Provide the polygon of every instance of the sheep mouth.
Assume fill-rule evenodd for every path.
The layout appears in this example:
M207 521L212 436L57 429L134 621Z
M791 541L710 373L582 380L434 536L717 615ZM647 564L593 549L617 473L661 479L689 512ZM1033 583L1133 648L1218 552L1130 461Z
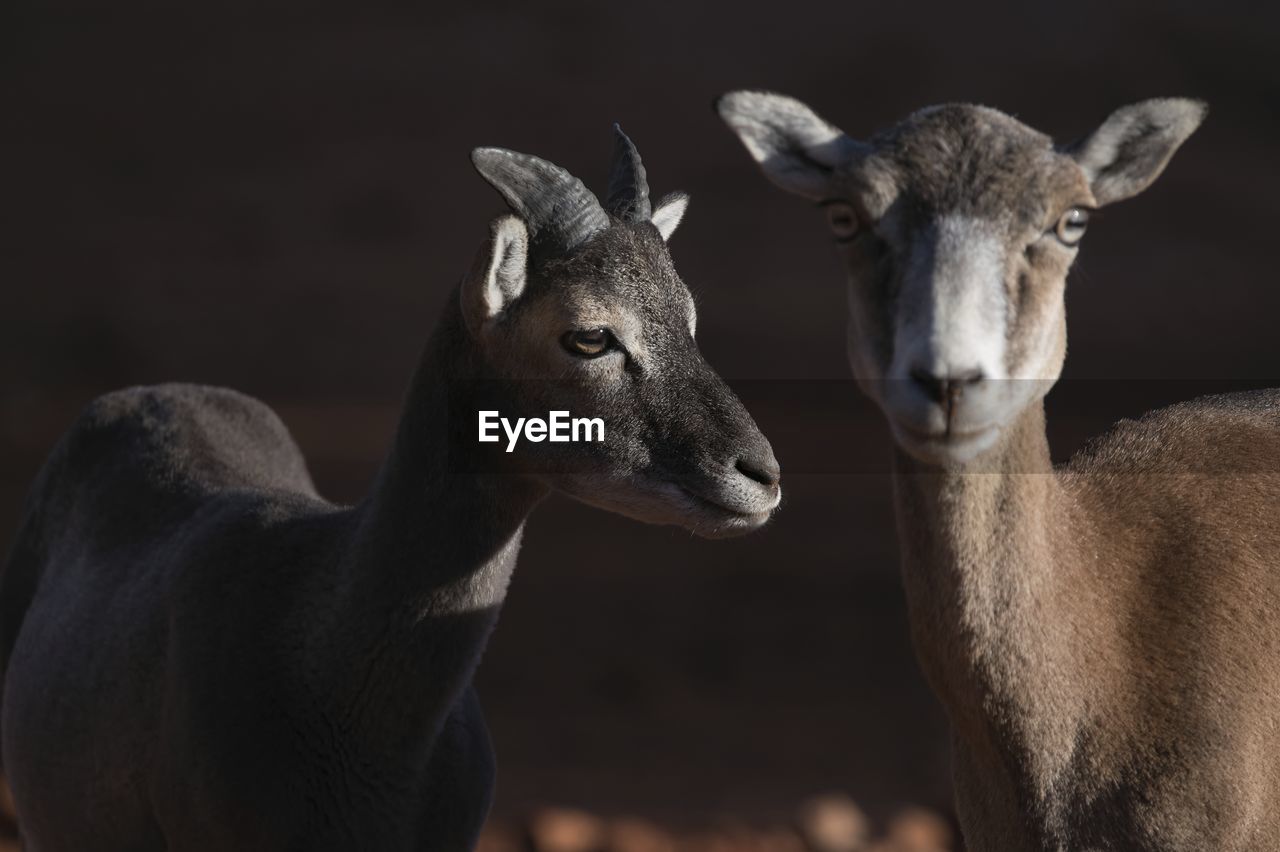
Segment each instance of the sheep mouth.
M921 430L907 425L898 419L891 422L895 440L904 451L923 462L942 465L963 464L973 461L994 445L1000 432L1000 426L994 424L962 430Z
M778 485L772 487L773 496L766 507L732 505L718 496L711 496L700 490L695 490L684 484L676 482L669 482L694 509L708 514L721 516L735 526L740 526L745 530L753 529L766 523L781 502L781 489Z
M989 425L959 430L921 430L899 421L894 424L898 431L915 441L936 444L960 444L985 438L998 429L996 425Z

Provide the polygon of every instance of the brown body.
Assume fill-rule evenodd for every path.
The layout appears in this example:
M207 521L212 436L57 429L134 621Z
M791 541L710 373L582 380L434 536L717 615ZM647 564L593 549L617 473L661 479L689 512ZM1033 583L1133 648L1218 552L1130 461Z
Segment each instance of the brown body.
M957 806L968 847L975 852L1280 850L1280 450L1280 392L1214 397L1179 405L1121 425L1058 471L1051 467L1042 400L1061 372L1066 350L1065 282L1092 210L1146 189L1205 115L1204 104L1180 99L1150 100L1118 110L1083 141L1065 146L994 109L968 105L929 107L865 142L852 139L792 98L740 91L721 99L720 112L775 184L823 204L849 274L849 362L860 385L885 412L895 439L895 491L912 632L923 666L953 725Z
M922 666L952 721L957 802L969 847L978 850L1259 850L1280 848L1280 523L1280 393L1198 400L1125 423L1060 469L1051 472L1041 407L1027 411L984 461L985 472L938 471L899 451L895 489L911 624Z

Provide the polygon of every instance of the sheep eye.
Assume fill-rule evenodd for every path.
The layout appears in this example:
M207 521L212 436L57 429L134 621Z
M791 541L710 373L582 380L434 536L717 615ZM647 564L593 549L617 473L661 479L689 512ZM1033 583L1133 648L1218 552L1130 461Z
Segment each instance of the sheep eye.
M600 356L613 347L614 343L614 337L608 329L602 328L579 330L566 332L561 339L562 346L571 354L581 357L592 358Z
M1056 236L1064 245L1073 246L1079 243L1085 232L1089 218L1088 210L1078 207L1071 207L1058 221L1054 229Z
M855 238L861 229L857 214L851 205L841 202L833 202L826 205L826 211L829 227L838 242L847 242Z

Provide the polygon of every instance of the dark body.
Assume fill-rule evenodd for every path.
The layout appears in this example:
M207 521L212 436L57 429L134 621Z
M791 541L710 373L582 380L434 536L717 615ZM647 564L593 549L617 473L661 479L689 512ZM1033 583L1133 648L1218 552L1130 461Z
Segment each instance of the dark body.
M85 849L469 849L487 810L493 772L488 737L468 680L476 654L452 660L432 647L482 643L496 616L496 606L417 619L370 594L365 601L380 617L351 623L349 590L362 561L350 552L373 502L354 508L336 507L317 496L298 449L273 411L249 397L223 389L175 385L122 391L96 400L55 450L31 493L30 508L0 587L7 675L2 716L5 766L19 806L30 852ZM514 545L475 570L505 574L514 560ZM404 717L387 716L380 691L400 693ZM340 642L346 653L325 653Z
M444 308L408 391L393 443L367 499L348 509L319 498L297 447L270 408L233 391L182 385L130 389L95 400L52 454L30 495L26 518L0 582L0 665L5 673L0 742L28 852L369 849L391 852L470 850L488 810L494 761L470 681L508 588L526 517L552 488L592 505L655 524L676 524L704 536L739 535L764 525L781 500L779 463L749 414L697 350L691 294L676 273L666 246L688 202L680 193L653 207L636 147L617 128L607 211L579 180L549 162L502 149L476 149L472 161L516 213L493 220L488 239ZM477 413L492 409L511 416L601 410L610 424L601 440L575 443L523 442L515 452L477 439Z

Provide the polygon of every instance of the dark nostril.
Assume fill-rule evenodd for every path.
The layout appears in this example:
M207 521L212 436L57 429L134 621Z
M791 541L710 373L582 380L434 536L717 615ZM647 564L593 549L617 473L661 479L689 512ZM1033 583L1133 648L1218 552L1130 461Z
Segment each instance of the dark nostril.
M941 404L947 396L947 381L921 368L913 368L910 372L910 377L925 393L933 402Z
M738 472L750 479L768 487L774 487L780 483L780 468L778 463L771 452L759 454L750 454L739 457L735 465Z
M965 387L976 385L984 380L985 375L981 369L964 370L943 378L921 368L913 368L910 372L910 377L924 392L929 399L938 404L954 403L962 394Z

